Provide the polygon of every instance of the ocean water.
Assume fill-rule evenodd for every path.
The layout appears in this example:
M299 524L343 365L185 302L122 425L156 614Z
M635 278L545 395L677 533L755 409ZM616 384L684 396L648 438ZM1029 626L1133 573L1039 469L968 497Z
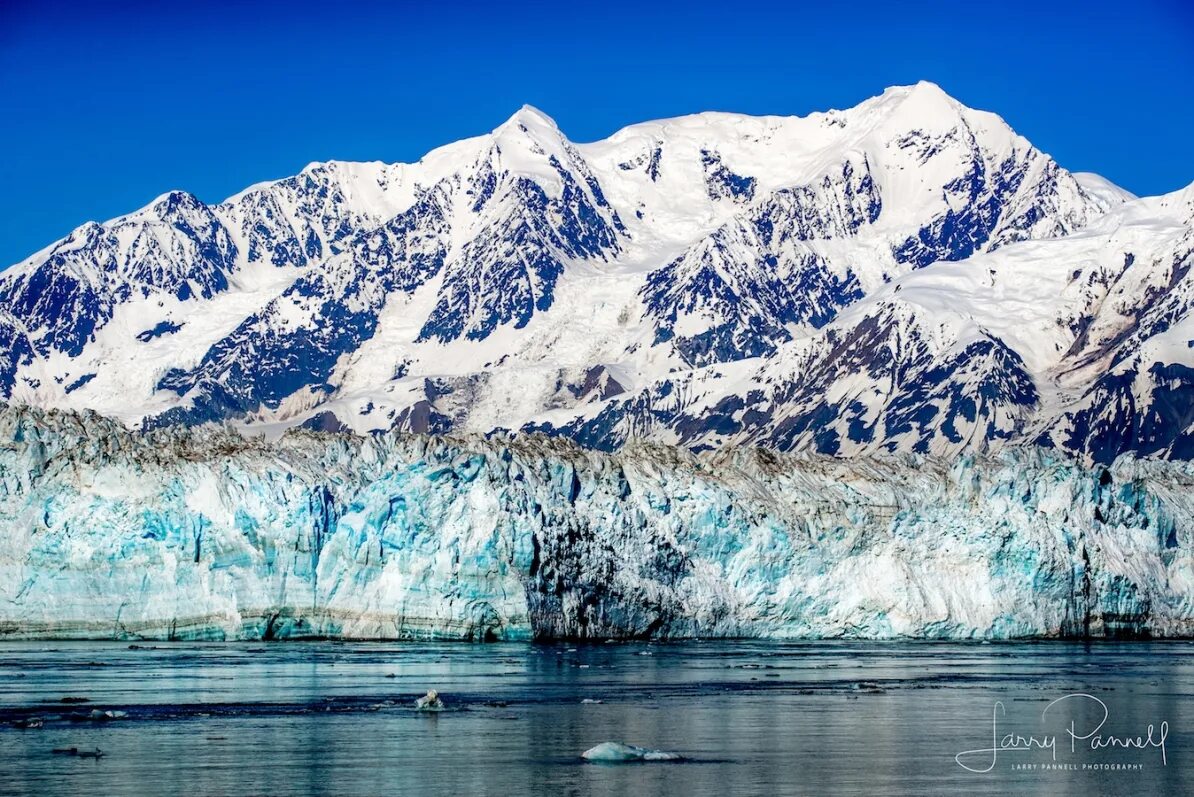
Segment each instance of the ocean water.
M379 795L556 794L596 795L859 794L1187 794L1194 757L1194 642L1029 644L684 642L569 645L286 642L259 644L0 643L0 795ZM585 750L607 740L680 753L680 762L590 763L580 757ZM440 713L419 713L412 702L431 687L439 691L446 705ZM1026 749L989 751L1008 735ZM99 759L53 751L103 751Z

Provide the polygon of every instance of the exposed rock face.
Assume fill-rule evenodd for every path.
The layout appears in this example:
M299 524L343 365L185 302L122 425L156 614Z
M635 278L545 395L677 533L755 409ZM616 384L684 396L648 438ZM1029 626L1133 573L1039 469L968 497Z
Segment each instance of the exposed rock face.
M1042 636L1187 635L1194 631L1194 465L1122 458L1109 468L1089 468L1036 449L946 462L910 455L842 460L731 448L699 457L681 449L634 444L613 455L584 450L565 441L531 436L511 440L387 435L364 438L297 431L271 444L223 431L167 429L138 435L102 417L6 408L0 415L0 633L9 637L280 638L302 636L487 639L732 636L994 638Z

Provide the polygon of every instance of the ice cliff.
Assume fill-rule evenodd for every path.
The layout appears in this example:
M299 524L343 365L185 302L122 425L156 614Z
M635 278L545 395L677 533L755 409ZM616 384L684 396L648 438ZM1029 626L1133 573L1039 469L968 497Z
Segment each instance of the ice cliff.
M1031 636L1188 635L1194 630L1194 463L1120 458L1109 468L1088 468L1040 449L945 461L910 455L843 460L732 447L704 455L636 442L613 454L584 450L567 441L531 436L506 439L442 438L391 433L369 437L293 431L273 443L207 427L134 433L105 417L0 407L0 637L277 638L304 636L491 639L728 636L998 638Z

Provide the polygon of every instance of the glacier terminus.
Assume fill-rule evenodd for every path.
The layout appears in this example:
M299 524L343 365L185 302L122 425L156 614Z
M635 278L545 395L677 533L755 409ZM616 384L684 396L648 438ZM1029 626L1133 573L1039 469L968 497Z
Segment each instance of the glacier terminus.
M0 559L0 636L211 639L323 637L473 640L748 637L978 638L1187 635L1194 631L1194 552L1189 533L1194 510L1194 467L1189 462L1119 458L1112 467L1092 469L1039 448L960 457L950 463L914 453L845 458L731 447L706 455L639 441L607 454L541 435L505 440L387 433L367 438L296 430L271 443L219 429L164 429L137 435L111 419L12 408L0 411L0 526L7 536Z

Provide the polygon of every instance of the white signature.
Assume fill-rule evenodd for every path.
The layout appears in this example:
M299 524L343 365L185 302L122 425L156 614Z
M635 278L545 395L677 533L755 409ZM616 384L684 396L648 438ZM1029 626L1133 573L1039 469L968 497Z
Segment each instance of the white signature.
M1098 704L1103 714L1093 728L1079 730L1074 719L1062 733L1069 738L1070 753L1076 753L1080 742L1089 743L1089 749L1097 751L1112 748L1134 749L1159 748L1163 765L1167 765L1165 745L1169 730L1168 721L1161 721L1159 729L1150 724L1143 735L1114 736L1100 733L1110 714L1108 707L1098 698L1088 694L1078 693L1064 696L1049 703L1042 712L1042 721L1046 720L1051 709L1067 701L1088 700ZM995 701L992 719L991 746L957 753L955 761L967 771L985 773L994 770L1000 752L1028 752L1034 750L1047 750L1051 752L1053 760L1057 760L1058 736L1045 734L1040 736L1006 733L1000 736L999 717L1007 712L1002 701ZM970 765L977 759L982 765Z

